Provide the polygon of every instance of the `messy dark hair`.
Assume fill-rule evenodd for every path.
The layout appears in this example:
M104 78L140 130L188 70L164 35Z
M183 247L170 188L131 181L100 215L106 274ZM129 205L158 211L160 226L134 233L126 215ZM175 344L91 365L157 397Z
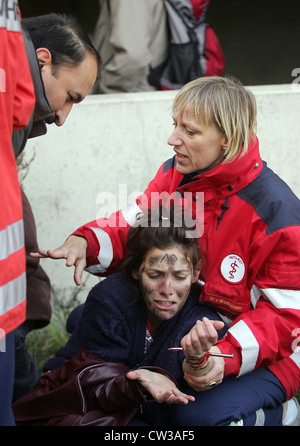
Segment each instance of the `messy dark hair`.
M83 61L88 52L96 59L98 66L98 70L100 69L101 59L99 54L93 45L88 35L77 19L73 16L69 16L64 14L51 13L49 14L22 19L22 25L23 29L27 30L35 48L46 48L51 52L53 68L57 68L62 65L67 65L76 66Z
M162 206L157 206L143 213L141 213L138 226L130 228L127 237L127 254L122 265L122 270L126 280L133 292L136 300L141 300L141 291L139 281L133 278L132 271L138 271L146 256L149 251L154 248L164 249L168 247L175 246L179 248L184 254L191 264L193 273L197 270L201 258L199 246L197 238L191 238L187 237L187 231L191 229L184 222L182 211L173 206L168 209Z

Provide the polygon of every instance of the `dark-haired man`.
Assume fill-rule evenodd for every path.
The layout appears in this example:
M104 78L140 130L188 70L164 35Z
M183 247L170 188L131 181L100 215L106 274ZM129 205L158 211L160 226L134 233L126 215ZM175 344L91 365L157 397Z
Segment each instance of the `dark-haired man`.
M81 102L92 87L99 71L100 63L100 57L85 31L77 20L72 17L55 13L23 19L22 24L25 46L36 96L35 108L27 127L13 132L13 145L16 158L23 151L28 139L42 135L47 132L47 124L63 125L74 104ZM39 264L38 259L29 258L29 252L37 247L36 231L34 217L28 200L22 190L25 237L26 260L27 304L26 321L15 330L15 341L16 363L14 395L14 401L32 388L39 376L35 365L29 357L25 340L27 333L33 329L41 328L49 323L51 318L50 291L50 280Z

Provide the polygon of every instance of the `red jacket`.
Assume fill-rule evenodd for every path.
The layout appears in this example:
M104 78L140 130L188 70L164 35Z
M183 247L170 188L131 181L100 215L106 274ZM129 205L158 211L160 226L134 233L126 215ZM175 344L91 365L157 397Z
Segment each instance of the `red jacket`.
M205 282L200 299L217 309L231 325L225 338L217 343L221 351L234 353L235 359L225 360L225 374L243 375L259 367L268 367L279 378L286 389L288 396L295 394L300 386L300 352L294 351L297 346L296 329L300 329L300 202L284 182L267 167L260 158L257 140L252 142L246 155L230 163L220 164L209 172L193 176L183 176L176 170L174 158L165 162L149 185L143 197L139 197L136 204L111 216L108 220L99 219L84 226L74 233L87 238L89 247L87 255L88 271L102 275L111 273L123 258L128 224L133 224L140 209L137 204L143 207L149 205L150 200L156 199L155 194L180 192L183 197L183 205L193 208L193 214L200 234L199 241L204 257L204 263L200 279Z
M0 224L0 337L10 332L23 322L25 317L26 304L25 287L26 283L25 268L24 231L23 226L21 197L15 158L12 146L12 131L27 126L34 107L35 97L21 30L17 2L12 0L7 2L1 2L0 21L0 132L0 193L1 201Z

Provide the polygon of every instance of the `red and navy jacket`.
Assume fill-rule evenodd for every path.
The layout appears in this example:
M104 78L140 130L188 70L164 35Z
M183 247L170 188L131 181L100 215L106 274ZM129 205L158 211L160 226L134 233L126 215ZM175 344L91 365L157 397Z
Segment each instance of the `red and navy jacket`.
M220 164L206 173L184 176L177 171L174 158L165 162L149 185L143 196L138 198L135 204L127 206L106 219L99 219L78 229L74 234L86 237L89 246L87 254L87 270L94 274L107 275L115 270L125 254L128 227L136 223L140 211L165 193L180 196L184 206L189 206L193 211L193 218L197 226L200 247L203 253L204 263L200 278L205 284L202 289L200 299L217 310L230 325L227 335L217 343L222 353L234 353L234 359L225 359L225 374L243 375L259 367L268 367L280 380L286 389L288 397L295 394L300 386L300 349L297 345L299 340L300 322L300 202L290 189L261 159L257 137L250 145L246 154L232 162Z

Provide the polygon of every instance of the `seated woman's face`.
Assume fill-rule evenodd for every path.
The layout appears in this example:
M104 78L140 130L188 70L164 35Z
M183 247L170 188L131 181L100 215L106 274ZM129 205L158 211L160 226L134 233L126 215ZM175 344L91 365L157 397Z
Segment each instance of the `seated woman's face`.
M153 330L157 328L162 321L172 318L183 306L187 299L192 283L197 280L199 271L194 272L191 264L181 250L174 246L166 249L153 248L147 254L144 261L140 267L139 271L133 274L135 279L139 279L143 293L143 297L147 307L149 321Z
M176 168L180 173L185 175L199 171L213 168L224 159L224 151L226 147L227 138L219 131L216 125L212 124L208 126L206 124L198 123L195 119L195 114L187 109L181 116L173 116L173 119L175 128L167 143L172 146L176 154Z

